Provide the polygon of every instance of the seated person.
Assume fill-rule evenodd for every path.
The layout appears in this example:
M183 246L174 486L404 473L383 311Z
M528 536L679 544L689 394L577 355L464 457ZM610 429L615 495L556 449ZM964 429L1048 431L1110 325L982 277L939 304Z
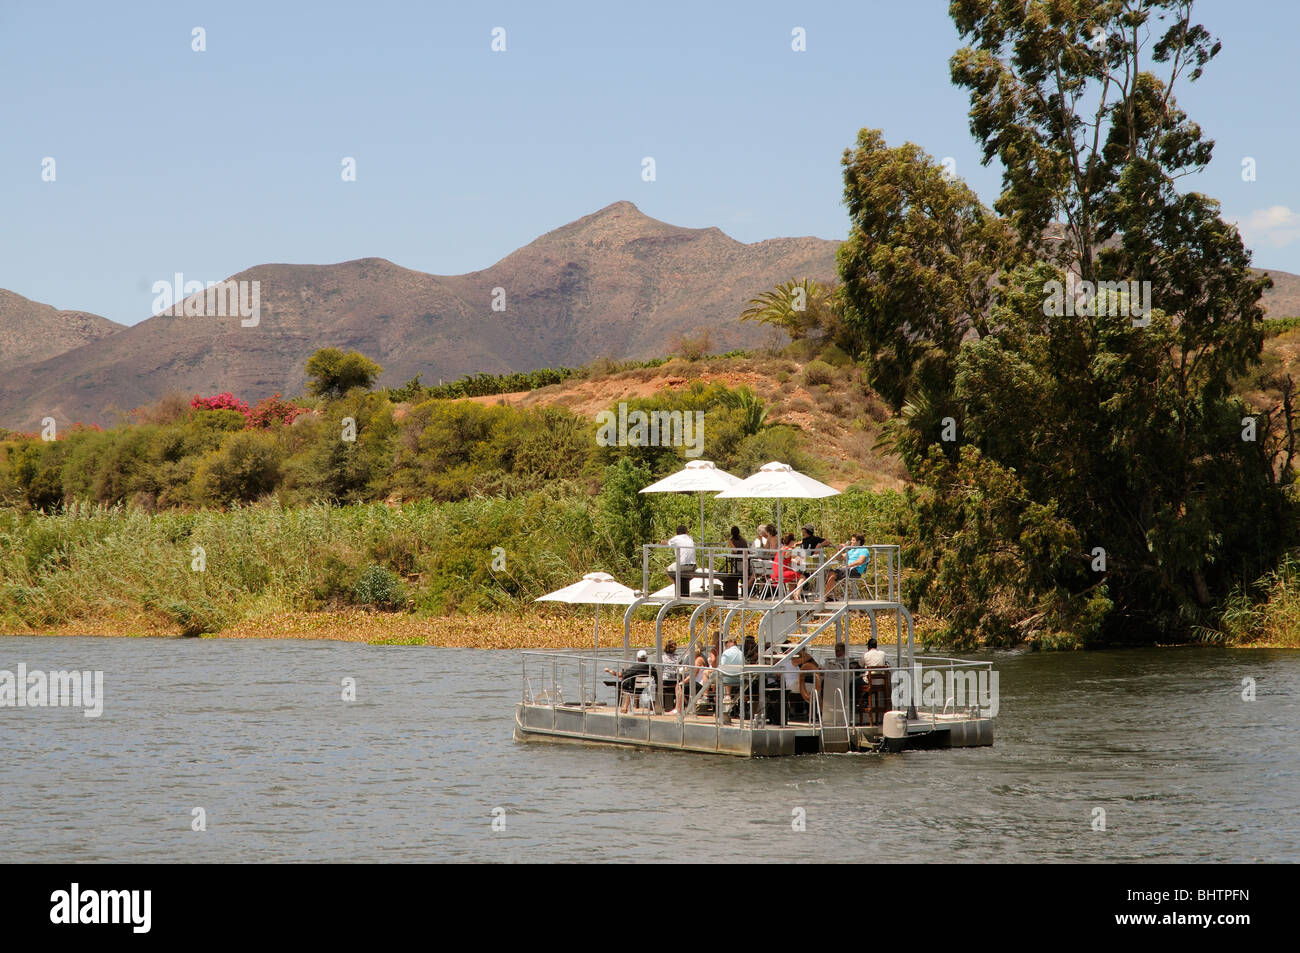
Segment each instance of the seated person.
M745 662L743 651L734 638L729 638L718 664L724 666L743 666ZM727 691L727 694L732 701L738 701L741 678L739 674L724 674L721 679Z
M807 553L811 555L826 545L826 539L817 535L812 524L807 524L802 527L802 538L799 544L802 549Z
M702 700L703 704L714 704L716 697L716 680L719 655L718 649L716 645L709 647L706 667L703 671L703 676L698 694L704 696Z
M795 664L800 671L799 680L799 690L804 701L810 704L813 691L815 690L820 698L822 686L821 668L805 647L794 658Z
M834 647L834 657L826 662L826 668L835 668L844 669L848 668L848 661L846 655L846 648L845 644L841 642L837 642Z
M858 707L866 716L865 723L871 725L880 725L883 719L883 713L889 709L891 702L891 681L889 677L890 668L885 653L878 648L876 639L872 638L867 642L868 650L863 654L862 663L865 670L857 683ZM873 673L877 675L875 687L871 684ZM884 673L883 683L878 673Z
M800 690L800 677L798 667L791 656L787 655L777 663L776 667L781 674L781 685L786 697L786 707L788 713L796 709L802 709L804 700ZM782 646L783 651L789 650L787 646Z
M769 560L777 548L775 536L775 527L770 524L758 526L757 535L751 546L750 559L751 596L756 594L767 586L769 580L770 564Z
M729 572L739 573L743 572L743 563L748 548L738 526L731 526L729 542L732 554L727 561L727 568Z
M689 686L693 685L697 694L702 693L707 680L707 667L709 663L701 644L697 649L692 662L692 669L687 669L683 666L676 690L676 705L668 714L677 714L682 707Z
M660 681L662 689L662 706L665 711L675 708L678 695L678 683L681 660L677 652L677 645L675 641L670 639L664 646L662 661Z
M802 580L803 576L793 568L790 561L792 553L795 548L795 536L791 533L786 533L781 540L782 546L773 561L772 574L772 579L776 582L792 587L796 585Z
M816 534L814 526L806 523L802 528L802 539L797 543L798 555L803 556L795 561L796 568L801 569L805 574L810 575L821 565L823 559L827 554L823 551L827 543L826 539Z
M857 579L862 577L870 561L870 549L866 547L865 538L862 534L854 534L849 542L850 547L846 553L846 565L844 569L832 569L829 574L829 580L832 585L836 584L848 577Z
M862 662L864 668L873 668L888 667L889 665L886 654L878 648L878 644L876 639L873 637L868 640L867 647L867 651L863 653Z
M676 535L668 540L666 544L674 548L674 564L667 574L675 578L679 596L689 596L691 579L696 569L696 550L694 541L685 525L681 524L676 527Z
M636 662L619 672L615 672L607 668L603 671L607 674L612 675L619 679L619 709L624 712L628 711L637 678L651 675L651 670L647 660L647 652L642 649L637 651Z

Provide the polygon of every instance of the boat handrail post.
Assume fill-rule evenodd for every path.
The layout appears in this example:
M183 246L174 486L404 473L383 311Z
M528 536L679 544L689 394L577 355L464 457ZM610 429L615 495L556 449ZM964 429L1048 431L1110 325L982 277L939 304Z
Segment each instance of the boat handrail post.
M732 606L728 607L723 617L722 630L722 636L724 644L729 635L732 616L739 610L742 614L742 624L741 626L742 634L744 629L743 618L743 606Z
M660 688L663 682L663 646L661 621L657 614L655 630L655 641L654 662L657 668L651 668L651 690L652 700L647 716L651 713L658 714L662 713L662 692ZM654 671L659 673L659 679L654 678Z
M650 548L649 544L643 544L642 549L643 577L642 592L647 594L651 591L649 586L650 578Z
M671 599L661 605L656 615L655 626L655 647L656 651L655 662L659 664L661 674L663 661L662 650L663 640L662 627L668 611L679 603L680 599ZM662 691L655 691L653 707L656 714L662 713ZM698 607L692 612L691 625L693 631L695 617L699 610L708 606L705 604Z
M907 625L908 645L908 672L912 671L915 663L914 642L914 629L913 622L910 612L900 604L898 609L897 616L900 621L899 642L900 654L901 652L901 621L905 616ZM913 696L909 705L908 718L916 717L915 699Z

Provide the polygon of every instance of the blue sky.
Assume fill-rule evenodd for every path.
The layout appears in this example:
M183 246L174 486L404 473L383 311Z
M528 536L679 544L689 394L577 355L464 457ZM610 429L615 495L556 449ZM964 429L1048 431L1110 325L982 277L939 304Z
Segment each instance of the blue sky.
M377 255L418 271L453 274L486 267L538 235L617 200L631 200L652 217L685 226L717 226L743 242L790 235L845 236L839 158L863 125L881 128L892 145L911 139L937 157L947 157L988 203L999 193L999 172L979 166L979 149L967 130L967 96L949 83L947 61L959 41L942 1L609 4L317 2L3 3L0 15L0 286L40 301L134 323L148 316L157 280L215 280L264 262L327 263ZM1300 273L1300 141L1294 63L1300 2L1201 0L1196 15L1225 45L1200 82L1182 87L1180 103L1217 144L1212 167L1186 185L1221 199L1226 217L1240 222L1257 264ZM791 51L792 28L806 30L807 52ZM356 159L356 182L341 181L343 157ZM505 28L506 52L491 51L492 30ZM191 50L194 27L206 30L206 52ZM1241 161L1256 159L1256 181L1242 181ZM55 159L55 182L41 181L44 158ZM641 179L645 156L655 159L656 181Z

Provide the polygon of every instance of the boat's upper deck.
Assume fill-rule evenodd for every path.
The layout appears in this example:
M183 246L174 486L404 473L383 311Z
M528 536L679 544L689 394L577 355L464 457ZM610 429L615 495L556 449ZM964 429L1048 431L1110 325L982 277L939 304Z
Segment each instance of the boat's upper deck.
M856 548L868 554L865 563L848 568L850 546L834 550L828 547L810 552L794 547L783 549L736 548L729 546L695 546L688 549L666 545L642 546L642 592L644 604L674 601L683 604L723 603L756 608L774 607L782 604L849 603L853 609L894 609L900 606L901 573L900 546L875 544Z

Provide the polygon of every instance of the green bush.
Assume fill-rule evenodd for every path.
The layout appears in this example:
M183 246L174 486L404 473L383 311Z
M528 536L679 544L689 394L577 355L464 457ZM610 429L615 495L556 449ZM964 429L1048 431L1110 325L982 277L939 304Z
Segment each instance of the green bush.
M358 604L374 608L393 610L404 607L406 603L406 593L405 586L397 575L385 567L372 563L359 576L353 588L353 599Z
M1262 328L1266 337L1270 337L1277 336L1300 327L1300 317L1288 317L1284 318L1269 319L1262 322Z
M852 356L838 346L832 343L822 348L818 355L819 360L837 368L850 367L855 363Z
M797 362L805 362L813 359L822 346L820 341L812 338L802 338L791 342L781 352L782 356Z
M275 490L280 479L283 454L274 435L264 431L239 431L228 436L219 449L211 453L198 465L194 479L195 494L201 502L224 506L239 502L251 502Z
M829 364L820 360L814 360L806 365L803 372L803 379L806 386L815 386L831 384L835 380L836 370Z
M183 636L194 637L207 633L219 631L226 624L222 615L208 600L202 600L196 605L189 602L175 600L165 603L164 613L181 627Z
M340 397L355 388L370 389L383 370L381 366L356 351L344 352L337 348L322 348L314 353L306 362L308 392L316 396Z

